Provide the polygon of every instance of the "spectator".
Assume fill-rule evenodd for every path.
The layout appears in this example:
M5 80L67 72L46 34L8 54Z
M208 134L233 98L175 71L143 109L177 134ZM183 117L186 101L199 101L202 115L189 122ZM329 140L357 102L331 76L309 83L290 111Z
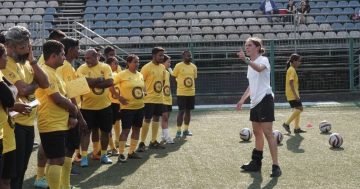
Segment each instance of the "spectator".
M299 21L300 24L305 24L306 22L306 16L305 18L306 14L307 14L311 11L310 10L309 0L302 0L301 3L300 8L299 6L298 13L300 14Z
M272 17L267 15L270 15L277 14L278 10L274 1L272 0L264 0L260 5L259 9L261 10L264 15L266 15L266 16L270 22L272 21Z
M286 16L285 19L286 22L291 22L293 21L293 17L297 10L296 8L296 4L295 4L294 0L289 0L287 6L287 13L290 14Z
M351 16L351 20L356 21L356 20L360 20L360 8L357 13L355 9L354 15L353 13Z

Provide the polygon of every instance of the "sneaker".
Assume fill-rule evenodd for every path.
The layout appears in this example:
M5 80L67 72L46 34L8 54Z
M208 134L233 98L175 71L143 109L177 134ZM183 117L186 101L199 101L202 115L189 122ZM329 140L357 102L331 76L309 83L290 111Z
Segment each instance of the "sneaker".
M100 159L100 163L103 164L112 164L112 160L106 155L102 155Z
M279 166L277 165L272 165L272 172L270 176L271 177L277 177L281 176L282 172Z
M183 131L183 135L184 137L188 136L192 136L193 135L192 132L188 131L190 130L185 130Z
M34 186L36 188L42 188L47 189L49 187L46 179L45 176L42 177L38 179L35 179Z
M140 142L138 147L136 151L139 152L145 152L146 148L145 144L143 143L145 142Z
M82 157L81 159L80 166L83 167L88 167L88 157L84 156L86 157Z
M74 175L80 175L80 171L79 171L78 167L73 164L72 163L71 173L69 174Z
M176 134L176 138L181 138L181 131L177 131Z
M172 138L171 137L167 137L164 141L168 144L174 144L174 142Z
M110 150L106 153L110 156L119 156L119 153L117 149L111 149L113 150Z
M100 160L101 156L102 155L92 153L91 155L91 159L94 160Z
M261 162L259 163L253 160L252 160L247 164L245 164L241 166L241 170L242 169L245 171L252 172L256 172L261 171Z
M306 131L305 131L300 128L296 129L294 129L294 133L306 133Z
M125 163L126 161L126 157L122 154L120 154L118 158L118 163Z
M140 156L135 152L134 152L130 154L129 152L128 157L130 159L142 159L142 157Z
M150 142L149 147L151 149L165 149L165 147L158 142L156 141L152 142Z
M289 133L287 134L291 134L290 126L284 123L283 123L282 127Z
M81 155L79 154L75 154L73 160L73 161L78 163L81 162Z
M126 143L125 146L126 147L130 147L130 144Z

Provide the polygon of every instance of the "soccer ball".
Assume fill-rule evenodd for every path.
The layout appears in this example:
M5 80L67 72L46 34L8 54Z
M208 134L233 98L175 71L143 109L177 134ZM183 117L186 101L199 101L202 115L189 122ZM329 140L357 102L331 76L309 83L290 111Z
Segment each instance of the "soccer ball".
M243 128L240 132L240 138L244 141L249 141L252 137L252 131L248 128Z
M321 121L319 125L319 128L322 133L328 133L331 129L331 124L325 120L323 121Z
M278 144L280 144L281 143L283 139L283 135L282 134L279 130L274 130L273 132L273 136L274 136L277 143Z
M343 139L339 133L334 133L330 135L329 139L329 143L332 147L337 148L339 148L343 143Z

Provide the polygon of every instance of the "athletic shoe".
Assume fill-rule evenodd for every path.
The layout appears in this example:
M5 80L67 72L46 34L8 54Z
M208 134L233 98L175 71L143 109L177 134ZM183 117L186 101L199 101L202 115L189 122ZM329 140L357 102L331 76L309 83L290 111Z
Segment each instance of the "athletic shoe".
M33 148L38 148L39 147L39 143L37 142L33 142Z
M117 149L111 149L113 150L109 150L107 153L108 155L113 156L119 156L119 153Z
M136 151L139 152L145 152L146 148L144 142L140 142L138 147Z
M73 161L79 163L77 162L81 162L81 154L75 154L73 160Z
M181 131L177 131L176 134L176 138L181 138Z
M294 133L306 133L306 131L305 131L300 128L296 129L294 129Z
M49 187L46 179L45 176L42 177L38 179L35 179L34 186L36 188L42 188L47 189Z
M170 137L165 138L167 139L163 139L163 142L169 144L174 144L174 142L172 138Z
M142 159L142 157L140 156L135 152L134 152L130 154L129 152L128 157L130 159Z
M149 147L151 149L165 149L165 147L158 142L156 141L152 142L150 142Z
M106 155L102 155L100 159L101 164L112 164L112 160Z
M272 172L270 176L271 177L277 177L281 176L282 172L279 166L277 165L272 165Z
M88 167L88 157L84 156L86 157L82 157L80 164L81 167Z
M80 175L80 172L78 168L76 168L78 167L73 164L72 165L71 171L71 175Z
M188 136L192 136L193 135L192 132L188 131L190 130L185 130L183 131L183 135L184 137Z
M130 144L126 143L125 146L126 147L130 147Z
M125 163L126 161L126 157L122 154L120 154L118 158L118 163Z
M91 155L91 159L94 160L100 160L101 156L102 155L92 153Z
M282 127L289 133L287 134L291 134L290 126L284 123L283 123Z
M242 169L245 171L252 172L256 172L261 170L261 166L262 164L261 162L257 162L253 160L252 160L247 164L245 164L241 166L241 170Z

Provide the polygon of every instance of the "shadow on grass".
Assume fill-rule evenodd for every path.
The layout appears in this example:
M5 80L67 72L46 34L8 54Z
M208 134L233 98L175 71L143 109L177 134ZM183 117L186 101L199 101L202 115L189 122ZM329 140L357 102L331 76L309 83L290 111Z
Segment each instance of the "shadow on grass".
M290 138L286 141L287 149L292 152L297 153L304 153L305 151L305 150L300 148L301 143L304 139L305 138L300 135L301 134L295 133L295 136L289 135Z
M187 140L181 139L175 141L175 144L167 144L165 149L159 150L148 149L144 152L138 154L143 158L135 160L133 159L128 159L126 163L117 163L117 160L113 162L113 163L108 169L101 172L93 176L95 170L87 169L85 173L85 171L81 171L81 175L72 178L72 183L79 183L79 188L91 188L111 186L120 186L125 179L125 177L132 174L144 164L148 161L151 156L155 154L154 158L162 158L166 157L169 153L177 151L181 146L187 142Z
M242 172L245 173L251 174L249 175L253 178L253 182L248 186L248 189L259 189L261 188L261 184L263 180L262 176L261 171L259 172Z
M333 133L331 132L320 132L321 135L331 135Z
M337 148L333 147L328 148L333 151L344 151L344 148L342 147Z
M250 141L239 141L240 144L247 144L253 142L249 140Z
M275 177L271 179L263 188L264 189L270 189L274 188L277 184L278 180L278 177Z

